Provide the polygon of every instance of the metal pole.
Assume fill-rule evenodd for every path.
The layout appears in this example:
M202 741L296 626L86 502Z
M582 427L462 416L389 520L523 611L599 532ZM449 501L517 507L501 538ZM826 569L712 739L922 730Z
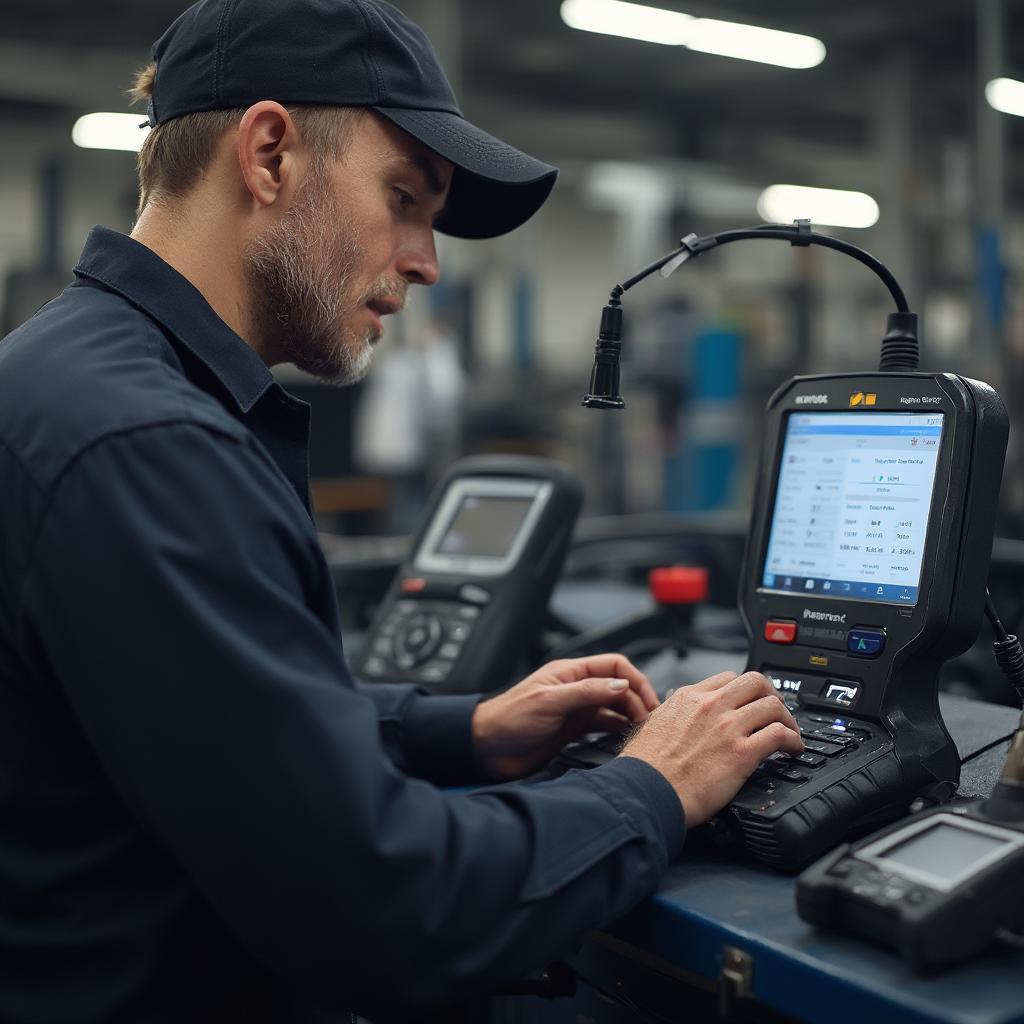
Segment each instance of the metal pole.
M977 339L986 360L1000 375L1005 366L1005 294L1003 247L1003 226L1006 221L1006 116L992 109L985 98L985 84L1004 73L1003 37L1004 19L1004 0L977 0L977 80L975 84L977 119L976 186L977 229L976 234L977 273L976 306Z
M914 245L915 223L912 191L915 120L913 113L917 68L912 55L895 51L887 54L877 85L874 128L875 144L882 173L880 185L881 219L878 226L883 242L879 247L884 254L882 258L903 286L913 310L920 312L924 299L920 286L921 276Z
M54 273L61 269L64 185L64 169L60 160L52 157L43 164L40 174L40 241L39 264L41 269Z

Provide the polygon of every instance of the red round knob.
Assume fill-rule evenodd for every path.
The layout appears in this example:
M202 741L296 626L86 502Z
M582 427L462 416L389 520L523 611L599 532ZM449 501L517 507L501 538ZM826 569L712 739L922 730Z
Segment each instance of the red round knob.
M695 604L708 600L709 578L708 570L703 567L673 566L650 570L648 579L650 591L655 600L661 604Z

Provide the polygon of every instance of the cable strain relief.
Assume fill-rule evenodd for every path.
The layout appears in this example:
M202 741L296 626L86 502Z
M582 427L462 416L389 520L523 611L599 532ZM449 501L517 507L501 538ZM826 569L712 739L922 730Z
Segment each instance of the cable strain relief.
M880 363L879 370L892 372L904 370L918 370L919 363L918 314L910 312L897 312L888 314L886 334L882 341Z
M996 641L993 645L993 651L996 661L1016 693L1024 700L1024 650L1016 635L1009 635L1005 641Z
M622 333L623 311L620 305L610 305L603 306L599 334L601 341L621 341Z

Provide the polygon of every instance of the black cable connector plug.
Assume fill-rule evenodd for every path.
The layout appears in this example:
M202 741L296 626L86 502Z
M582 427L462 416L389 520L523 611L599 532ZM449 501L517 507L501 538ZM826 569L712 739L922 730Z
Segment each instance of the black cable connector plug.
M599 336L596 346L589 392L582 401L584 408L621 409L626 405L620 393L620 362L623 312L617 294L613 291L609 304L603 308Z

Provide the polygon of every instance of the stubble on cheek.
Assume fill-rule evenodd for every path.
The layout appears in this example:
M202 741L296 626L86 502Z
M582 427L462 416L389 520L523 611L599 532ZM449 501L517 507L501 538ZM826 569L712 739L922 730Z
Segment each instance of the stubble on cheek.
M305 183L295 201L280 221L253 239L244 254L247 276L257 312L258 342L275 361L290 362L328 383L351 384L363 378L370 364L376 331L356 324L366 299L353 296L353 281L363 258L363 244L354 230L346 230L344 213L329 191L326 180L315 175Z

